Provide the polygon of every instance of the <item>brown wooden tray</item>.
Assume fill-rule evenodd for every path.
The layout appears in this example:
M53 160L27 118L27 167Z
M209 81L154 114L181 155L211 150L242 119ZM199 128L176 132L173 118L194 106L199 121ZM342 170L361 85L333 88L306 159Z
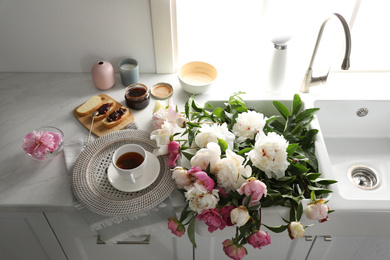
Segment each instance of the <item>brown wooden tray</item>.
M107 128L103 125L102 120L98 121L94 121L94 123L92 129L92 133L99 137L100 137L109 133L124 129L125 127L134 122L134 117L131 113L129 110L130 116L118 125L113 127L114 128ZM73 113L76 118L83 125L89 130L91 125L92 119L90 114L83 116L78 115L76 111L79 106L73 110ZM121 104L114 99L109 96L104 94L100 94L99 96L104 100L108 100L110 99L114 101L115 110L122 106ZM80 106L82 105L81 103Z

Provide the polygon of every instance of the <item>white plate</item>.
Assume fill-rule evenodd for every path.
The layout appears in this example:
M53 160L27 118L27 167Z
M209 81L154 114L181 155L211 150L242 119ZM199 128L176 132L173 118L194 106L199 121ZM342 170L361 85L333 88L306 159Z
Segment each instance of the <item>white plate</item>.
M159 161L156 156L149 152L147 152L147 165L145 165L144 173L140 177L136 179L136 183L132 184L128 177L124 177L118 174L116 169L111 162L108 170L107 177L112 186L119 190L126 192L135 192L143 189L147 187L153 183L157 178L159 174L160 170L160 165Z

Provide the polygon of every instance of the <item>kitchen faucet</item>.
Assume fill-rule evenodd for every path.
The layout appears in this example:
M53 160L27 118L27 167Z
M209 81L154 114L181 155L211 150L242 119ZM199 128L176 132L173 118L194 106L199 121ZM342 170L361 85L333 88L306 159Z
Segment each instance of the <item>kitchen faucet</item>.
M312 74L313 73L312 69L314 61L321 39L325 26L330 19L335 15L341 22L344 29L345 39L346 44L345 51L344 59L340 69L348 70L350 66L350 58L349 60L351 49L351 37L349 28L347 23L343 17L339 13L335 13L330 17L328 18L322 23L317 39L312 56L309 66L304 77L303 81L301 85L300 91L304 93L308 93L310 86L313 86L326 83L327 78L329 73L329 70L326 75L318 77L313 77Z

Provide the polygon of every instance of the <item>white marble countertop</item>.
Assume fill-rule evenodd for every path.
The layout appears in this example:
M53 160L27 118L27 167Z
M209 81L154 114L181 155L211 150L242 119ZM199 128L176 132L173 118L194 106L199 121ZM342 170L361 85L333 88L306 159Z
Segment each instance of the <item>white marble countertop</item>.
M29 158L22 149L22 141L24 136L32 130L41 126L49 125L58 127L63 131L67 140L88 135L88 130L77 121L72 112L74 108L81 104L94 95L105 93L125 105L123 94L125 89L120 82L119 75L116 75L116 84L111 90L102 91L95 88L90 73L0 73L1 107L3 111L0 121L1 168L0 175L0 211L73 211L72 198L72 192L67 180L68 176L65 166L63 153L48 162L38 162ZM208 92L197 96L196 100L200 103L209 100L225 100L236 91L243 91L247 93L243 98L250 99L290 100L298 92L304 102L310 102L315 99L381 99L390 100L390 72L381 73L331 73L327 85L312 87L309 94L304 94L299 92L299 84L293 82L279 94L268 93L262 85L256 75L220 75L218 80ZM159 82L168 82L173 86L174 90L173 98L179 109L183 111L188 94L181 89L176 74L140 74L140 82L150 87ZM140 129L152 130L151 122L153 105L156 99L151 98L151 103L146 109L139 111L131 110Z

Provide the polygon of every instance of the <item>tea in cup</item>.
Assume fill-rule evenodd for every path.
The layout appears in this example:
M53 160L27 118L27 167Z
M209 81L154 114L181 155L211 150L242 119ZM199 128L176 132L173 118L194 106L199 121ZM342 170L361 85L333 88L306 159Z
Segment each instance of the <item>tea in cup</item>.
M118 148L114 153L112 158L112 162L118 173L122 176L129 179L132 184L136 184L136 179L140 177L144 173L143 169L146 163L147 159L147 153L143 147L139 145L135 144L127 144Z

